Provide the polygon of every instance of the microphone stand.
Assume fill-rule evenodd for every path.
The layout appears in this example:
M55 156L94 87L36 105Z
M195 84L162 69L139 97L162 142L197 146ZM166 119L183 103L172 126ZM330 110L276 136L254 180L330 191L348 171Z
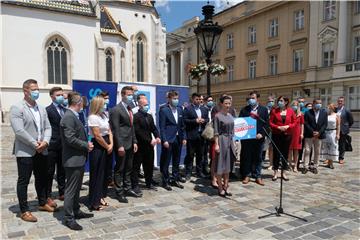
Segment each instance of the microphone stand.
M258 217L258 219L269 217L274 215L281 218L281 214L296 218L305 222L307 222L307 220L303 218L284 212L282 204L283 196L283 175L285 163L288 163L287 159L285 158L278 147L274 142L272 138L269 133L264 126L262 128L266 135L269 139L272 144L272 145L276 150L278 153L280 157L281 174L280 183L280 200L279 207L275 206L275 211L274 213L270 213L266 215ZM265 120L260 117L261 116L256 115L255 117L265 124L268 124Z

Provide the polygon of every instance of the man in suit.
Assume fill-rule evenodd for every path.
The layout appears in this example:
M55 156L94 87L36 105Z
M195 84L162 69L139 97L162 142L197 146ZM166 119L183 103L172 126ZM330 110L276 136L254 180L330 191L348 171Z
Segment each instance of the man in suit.
M21 214L20 216L22 220L30 222L36 222L37 218L30 212L27 199L27 189L33 171L35 179L35 187L37 194L39 205L39 211L55 212L55 208L47 204L47 195L46 191L47 183L47 163L48 147L51 137L51 128L45 108L35 103L39 96L39 88L36 80L28 79L23 84L24 99L20 102L12 106L10 110L10 120L12 128L15 134L14 151L17 161L18 178L17 183L17 195Z
M130 104L133 102L133 90L131 86L124 86L121 91L122 101L110 110L110 124L113 132L116 157L116 164L114 170L114 181L117 195L120 202L126 203L128 202L126 195L137 197L141 197L142 195L140 191L136 192L137 189L131 189L131 176L133 165L133 158L138 149L134 126L133 115Z
M160 133L162 144L162 148L160 160L160 170L162 174L162 185L166 190L171 191L172 189L169 184L179 188L184 188L179 182L185 182L185 179L180 176L179 171L179 167L181 151L182 145L186 145L186 139L184 130L183 113L183 109L179 105L179 94L173 90L168 92L167 99L168 97L168 103L160 109L159 114ZM170 179L169 170L170 160L172 160L172 175L173 179Z
M313 108L306 112L304 118L304 136L305 140L304 153L304 168L302 171L303 174L306 174L308 170L310 161L310 152L313 147L314 159L314 168L310 169L314 174L318 174L318 168L321 145L322 140L326 137L325 129L326 130L328 122L328 117L326 111L322 107L322 103L321 99L314 99L313 104Z
M337 103L337 115L341 117L340 125L340 129L339 150L339 163L342 164L344 163L345 148L346 142L346 136L350 133L350 129L354 122L352 114L346 107L345 109L345 98L342 96L338 98Z
M248 105L240 111L239 117L252 117L256 119L257 131L256 138L254 139L241 140L241 150L240 157L241 155L240 165L241 175L243 179L243 184L249 183L251 177L255 178L255 182L263 187L265 185L261 176L262 164L262 152L266 134L265 133L264 128L267 129L269 116L267 108L259 104L258 99L261 95L256 91L252 91L249 95Z
M134 116L134 123L136 138L138 142L138 150L135 154L134 159L134 163L132 175L132 179L133 189L138 189L139 176L141 163L144 171L146 187L149 189L157 190L153 184L153 176L154 154L154 148L156 145L161 143L159 133L155 125L152 115L148 113L150 108L146 96L141 93L138 97L138 102L139 110Z
M206 166L203 160L203 156L204 140L201 135L205 127L209 120L208 117L208 112L206 108L200 104L200 95L196 93L193 93L191 98L193 102L185 108L184 113L184 120L185 128L187 139L187 144L186 151L187 149L187 154L185 158L185 166L186 180L190 180L192 172L194 155L196 154L196 173L198 178L203 178L207 177L202 173Z
M205 140L203 154L203 161L205 165L205 168L203 172L206 175L208 175L210 170L208 166L209 165L208 154L209 152L210 142L209 140ZM208 118L210 122L212 120L211 116L211 112L214 106L214 101L212 96L209 96L205 97L204 107L205 107L208 113Z
M80 210L79 197L83 179L85 163L89 152L93 149L93 143L86 141L89 139L79 118L79 113L82 107L82 99L79 93L75 92L68 92L68 108L60 122L60 133L62 145L62 158L65 171L66 181L64 199L64 210L65 214L64 219L64 224L72 230L82 230L82 226L77 223L75 219L86 218L92 217L94 215L85 213Z
M49 144L48 151L48 183L47 188L48 204L51 206L56 207L56 204L51 197L52 191L52 185L56 166L56 175L58 187L59 195L59 200L64 200L65 178L65 173L62 162L62 146L60 134L60 123L61 119L64 115L66 110L62 105L64 100L62 87L52 87L49 92L52 102L46 109L49 121L51 125L52 131L51 139Z

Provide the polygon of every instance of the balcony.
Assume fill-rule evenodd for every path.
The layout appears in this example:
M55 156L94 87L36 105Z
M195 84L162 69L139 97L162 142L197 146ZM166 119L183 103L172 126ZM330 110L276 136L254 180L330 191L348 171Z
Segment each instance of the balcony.
M333 78L341 78L348 77L346 78L356 77L360 76L360 61L356 61L358 62L352 62L340 64L335 64L333 70Z

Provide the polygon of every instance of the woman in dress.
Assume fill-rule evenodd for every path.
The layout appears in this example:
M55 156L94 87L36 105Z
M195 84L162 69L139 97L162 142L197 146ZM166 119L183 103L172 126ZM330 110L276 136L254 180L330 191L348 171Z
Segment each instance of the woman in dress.
M90 210L102 210L102 206L108 206L108 204L105 200L107 193L107 165L109 161L106 160L112 152L113 148L113 136L109 124L108 119L104 113L106 106L104 98L100 96L96 96L91 100L90 109L90 114L88 118L88 125L90 129L90 134L91 140L94 144L94 148L90 156L90 172L89 195L89 206Z
M298 164L299 151L301 151L302 147L302 142L304 130L304 116L301 111L300 108L299 103L297 100L293 100L291 104L291 108L292 108L296 115L296 119L294 128L292 130L291 137L292 135L291 141L288 158L289 162L291 162L291 166L294 172L298 172L297 168Z
M295 125L296 117L294 112L289 106L289 98L281 96L277 100L277 108L272 109L270 116L270 128L271 126L273 140L276 146L278 147L284 158L288 157L289 149L291 141L291 134L292 130ZM273 162L273 167L274 173L272 179L274 181L276 181L278 177L277 175L280 164L281 158L275 146L274 145ZM283 174L281 177L286 181L290 180L286 177L285 172L288 168L286 158L281 163L281 167L283 170Z
M229 191L229 175L231 167L231 162L236 159L235 151L235 147L233 142L234 128L234 121L233 117L229 112L232 102L230 96L224 96L220 98L220 112L215 115L214 122L214 128L215 150L217 154L216 170L216 174L218 187L218 192L219 196L224 197L233 195Z
M328 124L326 130L326 138L323 140L321 154L323 159L327 160L326 166L334 170L333 161L337 161L338 157L338 141L340 137L340 117L335 113L335 109L336 109L334 104L329 104L328 107Z

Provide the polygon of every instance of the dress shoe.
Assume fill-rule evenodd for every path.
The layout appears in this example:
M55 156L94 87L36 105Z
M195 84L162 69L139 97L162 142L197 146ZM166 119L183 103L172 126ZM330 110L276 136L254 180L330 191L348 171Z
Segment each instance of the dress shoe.
M312 172L315 174L318 174L318 172L317 168L314 168Z
M162 187L168 191L172 191L172 188L167 184L163 184Z
M118 195L117 198L119 202L124 203L128 203L128 201L126 197L127 196L122 195Z
M136 187L132 189L134 192L142 196L143 194L139 187Z
M185 178L187 180L185 181L190 181L191 179L191 174L187 174Z
M26 211L28 212L25 212L21 214L21 218L23 221L30 222L37 222L37 218L35 216L34 217L30 211Z
M151 184L147 184L146 187L149 191L150 190L157 191L157 188Z
M61 195L57 198L61 201L64 201L64 195Z
M180 177L176 180L179 182L184 183L186 182L186 179L182 177Z
M260 185L263 186L265 185L263 179L261 178L257 178L255 182Z
M129 196L138 198L142 197L142 195L135 192L135 191L131 189L127 191L126 195Z
M71 229L71 230L78 231L83 229L81 225L80 225L74 220L72 221L65 221L64 225Z
M49 198L47 200L47 204L52 207L55 208L57 207L57 205L53 199Z
M182 185L177 181L173 181L171 184L173 185L171 186L174 186L178 188L182 189L185 187Z
M206 178L206 176L201 172L199 173L197 173L197 177L200 178Z
M40 211L55 212L56 209L52 207L47 204L46 204L42 206L38 206L40 207L38 208Z
M308 170L305 168L302 169L302 174L306 174Z
M245 179L241 182L244 184L248 184L250 182L250 178L249 177L245 177Z
M94 214L86 213L82 211L78 210L80 211L76 214L75 215L75 219L77 219L90 218L94 216Z

